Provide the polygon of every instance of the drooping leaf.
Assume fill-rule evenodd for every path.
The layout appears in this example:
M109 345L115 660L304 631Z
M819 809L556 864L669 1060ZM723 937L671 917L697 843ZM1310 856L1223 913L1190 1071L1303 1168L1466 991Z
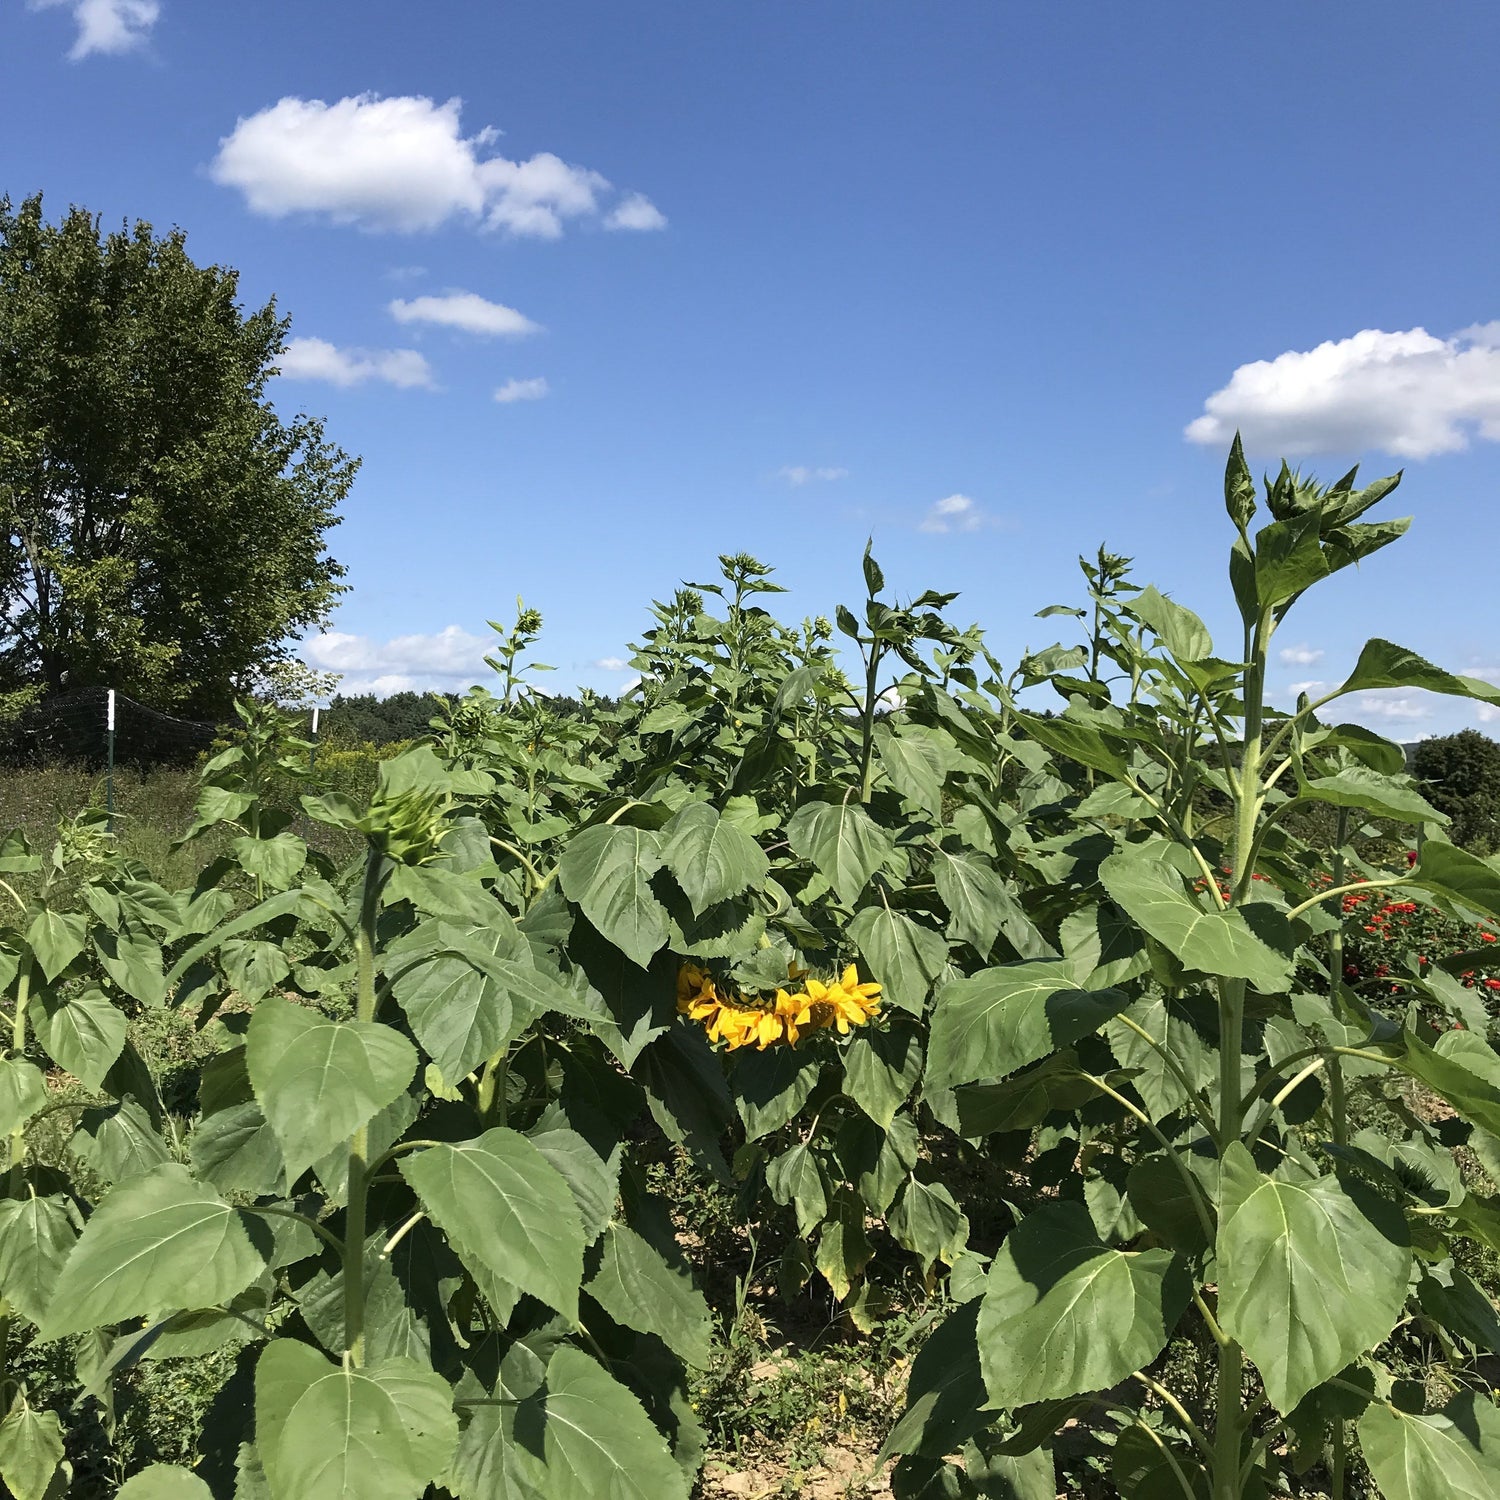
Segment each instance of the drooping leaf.
M852 907L875 872L889 859L894 842L889 832L874 822L860 803L848 800L838 803L811 800L797 809L787 824L787 838L795 853L815 866L825 876L842 902Z
M708 803L694 801L685 805L663 829L662 859L690 900L695 916L758 885L766 876L770 862L752 837L736 824L724 818Z
M866 961L872 978L882 986L882 999L920 1016L932 985L946 963L948 948L941 935L913 921L909 916L883 905L861 908L847 928L848 935Z
M59 1193L49 1197L9 1198L0 1201L0 1295L33 1323L40 1323L58 1276L78 1235L68 1211L68 1201Z
M830 1213L823 1226L814 1253L814 1265L829 1284L837 1301L844 1301L853 1285L873 1257L874 1249L866 1231L866 1214L862 1199L853 1191L841 1190L832 1195Z
M613 1215L617 1198L621 1151L617 1145L607 1158L601 1157L589 1140L580 1133L561 1124L556 1117L545 1116L528 1134L528 1139L566 1181L579 1211L586 1241L591 1244L603 1230Z
M1307 1392L1380 1343L1390 1333L1404 1304L1411 1253L1402 1215L1383 1200L1370 1195L1353 1196L1334 1176L1293 1183L1261 1174L1246 1148L1235 1142L1222 1158L1217 1245L1220 1323L1254 1361L1275 1409L1288 1414Z
M951 1453L995 1416L985 1409L990 1401L981 1372L977 1330L980 1302L976 1299L962 1304L945 1318L923 1344L912 1363L906 1391L906 1408L880 1450L882 1459L898 1453L925 1454L936 1458Z
M844 1091L869 1117L883 1128L888 1127L897 1110L910 1096L921 1077L923 1064L922 1046L918 1033L908 1026L887 1025L878 1030L866 1031L854 1037L843 1052L844 1074Z
M747 1140L756 1140L780 1128L797 1115L809 1097L819 1078L822 1063L817 1053L776 1046L764 1051L744 1051L739 1055L734 1072L736 1103L745 1126Z
M224 1193L247 1192L258 1195L275 1194L285 1190L285 1164L280 1144L256 1100L229 1107L202 1119L195 1128L189 1142L190 1159L197 1174Z
M1210 1500L1210 1474L1194 1451L1155 1432L1137 1425L1128 1427L1118 1436L1111 1458L1111 1476L1122 1500L1187 1500L1181 1484L1186 1481L1194 1500Z
M1473 1391L1464 1390L1437 1413L1414 1415L1381 1401L1371 1402L1357 1426L1362 1455L1385 1500L1491 1500L1500 1490L1500 1411Z
M35 1065L20 1057L10 1057L0 1061L0 1135L6 1135L26 1124L46 1103L47 1093L43 1074Z
M500 978L475 966L461 954L443 950L420 955L395 971L391 987L420 1043L446 1078L457 1084L519 1034L510 996ZM529 1011L523 1012L522 1025L531 1018Z
M86 943L87 927L86 919L82 914L58 912L45 906L36 915L27 929L26 939L47 981L52 983L82 952Z
M432 1219L444 1231L460 1259L529 1293L576 1322L578 1289L583 1277L583 1229L567 1182L524 1135L500 1126L464 1143L436 1145L402 1158L399 1168Z
M954 855L940 850L934 859L933 872L939 894L948 910L952 935L972 945L982 957L988 957L999 933L1008 907L1016 905L1002 878L990 865L969 855Z
M940 1183L921 1181L914 1176L909 1178L887 1215L887 1227L898 1244L919 1257L925 1271L937 1259L951 1265L967 1241L970 1224L947 1187Z
M1079 1076L1079 1060L1074 1052L1067 1048L997 1084L960 1085L955 1092L959 1126L964 1137L979 1137L993 1133L1032 1129L1054 1110L1075 1108L1089 1099L1099 1097L1095 1086Z
M615 1321L640 1332L654 1334L688 1364L703 1370L711 1362L712 1322L707 1303L686 1270L668 1263L648 1241L625 1224L611 1223L604 1231L600 1267L585 1289Z
M0 1476L13 1500L41 1500L46 1495L64 1455L64 1445L60 1419L54 1411L32 1409L23 1394L17 1393L10 1409L0 1426Z
M1291 944L1288 938L1285 952L1271 947L1248 924L1240 909L1208 910L1186 892L1180 875L1160 855L1165 846L1135 846L1110 856L1099 865L1099 877L1113 900L1137 923L1160 942L1188 968L1214 975L1248 980L1267 993L1279 993L1288 986L1292 972Z
M154 1464L126 1481L117 1492L117 1500L212 1500L212 1492L204 1481L190 1470L176 1465Z
M661 835L647 829L614 825L595 825L572 837L559 865L559 878L564 893L575 902L598 930L640 967L647 968L653 955L668 941L668 915L650 889L650 879L662 863Z
M929 814L936 823L942 819L942 788L947 777L960 763L961 758L953 741L944 731L929 726L905 724L898 729L882 723L876 730L876 741L881 764L894 787L908 801Z
M256 1373L256 1443L274 1500L417 1500L446 1467L459 1435L449 1387L441 1378L411 1359L386 1359L355 1370L335 1366L309 1346L277 1338L262 1351Z
M565 1344L553 1354L547 1366L544 1439L548 1500L688 1500L687 1479L635 1396L588 1356Z
M113 1106L85 1110L69 1143L69 1151L106 1181L116 1185L172 1160L171 1155L162 1137L153 1126L150 1115L131 1097Z
M926 1081L928 1091L984 1079L1003 1077L1093 1032L1130 1003L1127 995L1112 989L1087 990L1080 988L1064 960L1033 960L986 969L943 986L934 1000Z
M263 881L273 891L284 890L293 884L306 862L307 847L303 840L288 832L283 832L270 839L258 839L247 836L234 840L231 846L235 859L246 873Z
M170 1162L112 1188L96 1209L65 1263L47 1307L43 1333L49 1339L139 1317L157 1317L169 1311L215 1305L242 1290L264 1270L271 1238L258 1221L226 1203L214 1190L193 1179L186 1169Z
M127 1031L126 1017L101 990L93 986L66 996L50 990L38 995L31 1012L38 1038L54 1061L90 1089L97 1089L124 1047Z
M1025 1217L1004 1242L990 1271L979 1315L978 1332L982 1369L992 1402L1009 1407L1109 1388L1156 1359L1189 1301L1192 1285L1181 1260L1166 1249L1128 1252L1102 1245L1084 1205L1064 1201L1045 1204Z
M280 944L260 939L237 938L223 943L220 949L220 960L232 988L246 1001L255 1001L281 985L290 972L290 965Z
M289 1182L294 1184L306 1168L345 1140L406 1089L417 1067L417 1052L399 1032L377 1022L332 1021L274 995L258 1004L247 1031L246 1059L256 1098L283 1148Z
M776 1202L794 1209L799 1235L807 1235L822 1222L828 1207L827 1190L823 1173L816 1156L807 1143L799 1141L767 1164L766 1171L767 1186Z
M1153 993L1133 1005L1105 1028L1112 1049L1121 1066L1133 1070L1133 1082L1153 1120L1159 1121L1188 1102L1188 1098L1213 1080L1217 1060L1194 1024L1194 1009L1213 1011L1212 1003L1199 996L1168 1000ZM1125 1024L1126 1020L1133 1022L1140 1032ZM1165 1060L1169 1055L1176 1067ZM1151 1040L1139 1035L1143 1030Z

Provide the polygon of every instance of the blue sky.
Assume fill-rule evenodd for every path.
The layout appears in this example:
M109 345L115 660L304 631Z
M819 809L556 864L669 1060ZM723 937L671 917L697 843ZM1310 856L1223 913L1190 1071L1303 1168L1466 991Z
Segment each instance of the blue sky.
M1077 597L1076 555L1106 542L1233 641L1223 567L1230 535L1219 493L1228 432L1243 425L1253 466L1273 469L1284 450L1329 480L1360 459L1369 477L1405 466L1404 485L1383 513L1416 516L1409 539L1314 594L1288 624L1272 688L1339 677L1367 635L1386 634L1453 669L1500 677L1493 526L1500 473L1500 199L1494 191L1500 13L1490 4L1319 6L1075 5L849 0L462 3L0 0L0 191L186 229L194 257L238 266L247 303L275 295L294 327L277 406L316 413L365 466L332 541L353 589L309 660L346 669L346 689L473 680L490 618L505 618L518 592L545 612L552 686L618 687L649 602L741 547L776 565L788 614L825 613L856 596L866 534L898 592L958 588L960 622L981 621L1004 660L1053 638L1037 608ZM1404 739L1481 721L1469 707L1397 693L1360 702L1360 717Z

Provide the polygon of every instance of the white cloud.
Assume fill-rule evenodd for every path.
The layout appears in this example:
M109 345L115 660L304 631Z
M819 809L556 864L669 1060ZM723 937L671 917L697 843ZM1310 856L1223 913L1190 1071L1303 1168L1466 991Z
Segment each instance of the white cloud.
M539 400L547 396L551 390L545 376L523 379L511 378L494 391L493 399L497 402L505 404L521 401Z
M1321 697L1337 684L1321 680L1305 680L1287 684L1287 692L1294 697L1299 697L1305 693L1311 699Z
M544 151L522 162L486 152L499 133L487 128L468 138L460 134L460 99L439 104L423 96L380 97L368 92L329 103L290 96L240 121L223 141L210 170L215 182L241 190L251 210L274 217L307 212L372 230L431 231L457 216L519 236L557 238L568 220L595 216L611 184L601 175ZM635 194L615 206L616 228L648 228L646 209L658 213L646 200Z
M30 0L31 8L37 10L66 6L70 10L79 29L69 56L73 61L95 54L119 54L143 45L160 16L161 8L159 0Z
M830 482L841 480L847 477L848 470L841 467L824 466L818 467L799 465L787 465L777 471L777 477L783 479L792 487L799 487L813 481Z
M281 376L291 379L324 381L343 387L350 387L375 380L401 388L434 388L435 384L430 365L420 353L410 349L376 350L340 348L325 340L313 337L291 338L277 361Z
M1363 694L1356 699L1354 706L1357 715L1366 715L1388 720L1407 722L1429 718L1433 712L1431 696L1425 695L1416 696L1410 695L1394 696L1384 691Z
M1379 448L1399 457L1419 459L1467 448L1473 434L1486 441L1500 441L1500 323L1472 326L1447 339L1439 339L1420 327L1397 333L1368 328L1348 338L1238 366L1227 385L1207 398L1204 413L1184 429L1188 441L1224 447L1238 428L1248 446L1288 456Z
M605 229L636 231L655 231L666 227L667 219L645 194L633 193L623 199L604 220Z
M590 664L597 669L611 671L620 671L629 669L629 662L621 657L607 656L594 661Z
M985 523L985 516L972 498L962 494L954 494L934 503L920 524L920 530L930 533L971 532L980 529Z
M433 634L412 634L381 641L369 636L329 631L302 642L301 655L308 665L323 671L336 671L344 674L339 691L346 693L372 692L382 695L394 692L429 688L457 692L486 679L490 672L483 660L493 640L471 634L455 624Z
M1313 665L1322 659L1325 653L1322 649L1303 644L1298 644L1279 649L1279 658L1282 664L1304 666Z
M388 304L388 311L400 324L426 323L458 329L484 336L519 337L540 331L540 326L513 308L486 299L473 292L451 291L440 295L424 295L409 300L396 299Z

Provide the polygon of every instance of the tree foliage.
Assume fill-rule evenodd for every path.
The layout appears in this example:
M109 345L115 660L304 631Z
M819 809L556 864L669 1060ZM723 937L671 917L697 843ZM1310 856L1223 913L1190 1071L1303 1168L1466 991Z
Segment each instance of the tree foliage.
M0 199L0 603L0 692L110 685L154 705L206 717L226 714L235 690L287 654L286 637L322 622L339 591L343 569L326 553L325 538L358 464L325 439L321 422L302 415L284 422L265 395L288 325L272 303L249 313L241 310L235 271L192 262L181 230L159 238L144 221L108 234L81 208L49 224L38 195L19 205Z
M1466 729L1450 735L1421 740L1412 753L1411 768L1429 801L1452 820L1450 835L1459 845L1491 851L1500 844L1500 744L1476 730Z

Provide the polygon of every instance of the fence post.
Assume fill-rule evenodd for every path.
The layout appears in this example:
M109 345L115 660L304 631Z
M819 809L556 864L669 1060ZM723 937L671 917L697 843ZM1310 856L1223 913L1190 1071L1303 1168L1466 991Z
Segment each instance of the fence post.
M311 734L309 760L309 774L310 778L315 774L316 754L318 742L318 730L320 710L319 706L313 706L312 713Z
M107 751L106 796L107 825L110 832L114 833L115 817L114 786L116 712L116 692L112 688L107 690L106 719L106 747Z

